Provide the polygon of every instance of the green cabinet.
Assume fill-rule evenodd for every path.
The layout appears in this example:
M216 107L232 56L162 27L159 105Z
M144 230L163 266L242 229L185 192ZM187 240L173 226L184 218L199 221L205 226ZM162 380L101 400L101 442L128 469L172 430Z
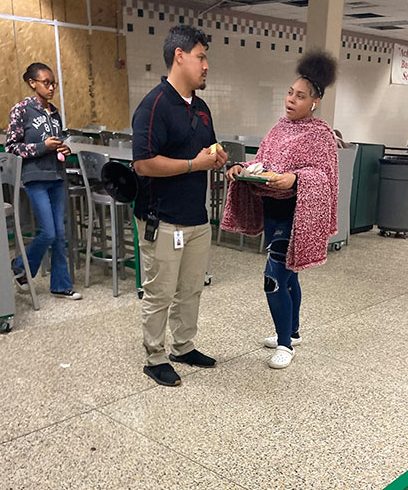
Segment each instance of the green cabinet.
M379 174L380 164L379 159L383 157L385 148L384 145L362 143L358 143L358 150L354 166L352 190L350 204L350 233L357 233L370 230L376 222L376 214L379 183Z

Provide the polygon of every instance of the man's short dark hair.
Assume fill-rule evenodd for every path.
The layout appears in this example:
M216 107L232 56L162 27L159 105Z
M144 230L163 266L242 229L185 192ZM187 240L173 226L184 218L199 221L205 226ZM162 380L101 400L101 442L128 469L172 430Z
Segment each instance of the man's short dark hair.
M208 39L204 32L194 27L186 25L178 25L171 28L164 42L163 50L163 54L166 66L169 70L172 67L176 48L180 48L189 54L195 46L200 43L208 50Z

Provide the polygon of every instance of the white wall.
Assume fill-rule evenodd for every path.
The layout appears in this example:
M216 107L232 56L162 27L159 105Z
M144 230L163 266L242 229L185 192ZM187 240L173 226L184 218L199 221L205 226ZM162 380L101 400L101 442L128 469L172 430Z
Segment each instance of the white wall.
M346 140L374 143L383 143L389 146L406 146L408 137L408 113L407 109L408 86L390 84L391 65L387 61L392 58L392 54L371 52L343 48L341 58L339 78L337 84L335 122L335 126L340 128ZM350 60L346 59L346 54L350 54ZM366 61L371 55L371 62ZM380 64L377 59L381 58ZM362 59L358 60L359 55Z
M210 67L206 90L198 93L209 105L212 112L217 133L253 136L263 136L283 112L283 99L288 87L294 78L295 63L305 45L304 25L277 19L273 20L241 14L226 15L226 11L214 10L204 15L202 29L213 37L208 54ZM408 136L408 112L403 110L404 102L408 95L408 86L389 85L392 51L392 44L379 38L362 38L350 33L343 33L339 78L337 84L335 126L341 130L346 140L354 141L383 143L389 146L405 146ZM157 84L166 70L162 56L162 45L169 28L178 23L182 15L186 24L198 25L198 9L191 8L192 2L186 7L175 6L160 0L128 0L124 12L124 27L127 31L127 56L131 113L146 93ZM224 43L224 37L229 37L229 44ZM151 71L146 71L147 64L151 64ZM240 47L243 39L246 46ZM149 30L153 29L154 33L149 35ZM237 26L234 33L233 25Z

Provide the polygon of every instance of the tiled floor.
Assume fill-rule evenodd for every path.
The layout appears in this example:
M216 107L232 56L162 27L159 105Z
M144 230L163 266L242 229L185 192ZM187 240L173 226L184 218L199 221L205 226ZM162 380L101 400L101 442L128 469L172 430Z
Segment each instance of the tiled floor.
M206 490L219 489L380 490L408 469L408 349L408 240L381 238L374 231L352 236L350 246L330 254L327 265L300 274L303 287L302 332L304 340L291 367L278 372L267 367L266 361L272 352L262 347L262 338L272 332L264 296L262 275L264 256L215 246L212 257L213 285L204 289L197 346L220 360L214 371L176 366L184 381L180 388L161 388L142 373L144 354L141 344L140 309L132 276L120 284L121 296L112 298L110 280L93 267L92 287L84 291L81 270L78 283L85 297L78 303L51 298L47 292L47 278L36 278L42 310L33 312L28 296L17 295L18 312L13 332L0 337L0 489L77 489Z

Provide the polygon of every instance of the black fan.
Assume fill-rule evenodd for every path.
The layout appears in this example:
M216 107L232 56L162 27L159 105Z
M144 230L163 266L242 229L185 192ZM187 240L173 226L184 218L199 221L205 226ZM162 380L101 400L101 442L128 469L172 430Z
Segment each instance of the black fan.
M102 182L105 190L114 200L124 203L128 203L133 201L136 199L138 191L138 181L135 172L128 166L120 162L114 161L109 161L103 166L101 174Z

